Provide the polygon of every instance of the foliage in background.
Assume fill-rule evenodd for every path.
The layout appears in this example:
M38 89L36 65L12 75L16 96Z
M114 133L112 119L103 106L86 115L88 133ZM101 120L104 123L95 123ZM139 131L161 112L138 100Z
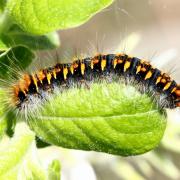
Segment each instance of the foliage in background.
M6 137L5 139L5 136L3 140L0 144L0 151L1 155L0 162L0 179L28 179L55 180L60 179L60 168L59 161L53 161L49 166L48 171L43 168L42 168L37 156L37 152L34 139L35 138L35 134L31 131L29 129L25 123L19 123L16 127L16 131L14 137L10 139Z

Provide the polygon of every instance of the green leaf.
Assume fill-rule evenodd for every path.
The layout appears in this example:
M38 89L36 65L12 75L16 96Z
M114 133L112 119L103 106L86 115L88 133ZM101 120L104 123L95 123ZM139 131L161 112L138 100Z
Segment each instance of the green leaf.
M28 67L30 63L31 63L35 56L33 52L31 50L24 46L18 46L11 48L7 51L1 54L0 55L0 78L6 78L13 74L14 78L16 76L18 76L18 74L17 72L19 68L22 70L23 70L27 67Z
M102 83L98 84L94 83L89 89L83 88L73 88L65 91L52 98L49 102L46 102L39 114L33 114L31 119L29 119L29 124L39 137L40 137L49 143L68 148L99 151L126 156L144 153L156 147L163 136L166 124L166 119L163 112L160 112L156 105L151 98L144 94L145 95L140 94L134 87L116 83Z
M57 32L51 32L40 36L34 35L33 35L22 30L17 24L12 24L14 23L11 18L6 14L8 13L3 13L0 17L0 51L4 51L8 49L9 48L17 46L24 46L28 47L32 50L36 50L53 49L59 47L60 43L60 41L59 36Z
M5 142L1 143L0 150L1 155L0 162L0 179L6 179L11 180L22 179L33 180L31 179L43 180L47 180L48 178L48 172L44 169L42 168L37 156L37 150L35 146L35 142L34 140L35 136L33 132L29 130L29 128L24 124L26 123L19 123L16 127L16 132L14 137L8 141L3 141Z
M0 161L0 179L17 179L18 176L21 171L22 174L23 168L27 164L26 160L28 159L31 159L33 155L34 141L33 143L34 137L34 133L29 130L28 129L28 128L21 124L17 126L18 130L16 134L15 133L15 137L8 142L3 144L1 144L0 149L1 156Z
M10 16L15 20L17 24L21 27L27 32L35 34L43 34L59 29L63 29L77 26L85 22L90 18L96 13L111 4L113 0L65 0L58 1L56 0L47 0L49 1L41 0L9 0L7 4L7 9Z
M1 38L4 44L6 44L7 47L12 47L19 45L23 45L28 47L31 49L36 50L53 49L59 46L60 44L60 42L59 37L57 32L52 32L45 35L37 36L26 33L20 29L17 25L13 25L8 31L3 33L1 36Z
M49 165L48 170L49 174L48 172L48 179L51 180L60 180L60 164L58 160L53 160L51 164Z

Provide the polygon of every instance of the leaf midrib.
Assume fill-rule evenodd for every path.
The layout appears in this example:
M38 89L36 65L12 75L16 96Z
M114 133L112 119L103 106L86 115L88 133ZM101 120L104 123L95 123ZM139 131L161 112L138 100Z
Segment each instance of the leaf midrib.
M152 110L150 111L140 113L128 114L115 115L109 116L111 115L101 116L89 116L85 117L77 116L72 117L60 116L57 117L53 116L38 116L38 119L40 119L44 120L42 119L46 120L44 119L53 120L59 120L57 119L61 118L69 120L72 120L76 118L83 120L81 119L88 119L86 120L99 117L103 118L101 117L118 117L116 118L121 117L126 117L139 116L149 114L158 112L158 110Z

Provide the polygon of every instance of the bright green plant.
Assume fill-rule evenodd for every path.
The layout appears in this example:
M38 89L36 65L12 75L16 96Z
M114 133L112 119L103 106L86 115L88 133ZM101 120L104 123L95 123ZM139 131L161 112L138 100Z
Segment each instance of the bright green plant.
M60 94L45 104L43 109L27 121L32 131L31 132L25 124L25 131L19 136L19 128L17 127L14 135L7 145L7 149L0 150L1 154L0 165L0 177L8 179L15 179L24 175L30 179L59 179L60 164L55 160L49 167L47 171L40 167L39 162L35 163L31 161L35 146L34 135L39 136L47 143L68 148L99 151L125 156L139 154L146 152L156 147L163 135L166 124L166 118L164 112L159 110L149 96L140 94L134 87L116 83L108 84L104 82L100 84L94 83L90 89L74 88ZM35 54L37 50L50 50L60 46L59 36L55 30L70 28L84 23L96 13L112 3L112 0L65 0L59 1L51 0L47 1L41 0L8 0L0 0L0 61L2 64L0 67L0 78L6 80L14 67L12 62L16 61L17 66L21 66L22 69L26 69L35 58ZM2 90L0 96L1 102L0 137L5 136L5 132L11 132L16 121L20 120L11 112L5 112L4 107L3 98L8 95ZM26 167L28 171L22 169L22 164Z

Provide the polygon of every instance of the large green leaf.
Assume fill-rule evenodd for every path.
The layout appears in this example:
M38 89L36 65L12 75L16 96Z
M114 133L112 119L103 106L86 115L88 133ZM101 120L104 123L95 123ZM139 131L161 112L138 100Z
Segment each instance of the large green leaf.
M166 119L163 113L162 114L149 96L140 94L134 87L116 83L109 83L111 84L104 83L98 84L94 83L89 89L85 88L73 88L65 91L61 94L55 96L48 102L46 102L39 114L32 115L32 117L29 121L30 126L36 133L40 137L49 143L68 148L99 151L126 156L138 154L146 152L156 147L161 139L165 129L166 123Z
M59 29L63 29L72 27L80 25L86 21L96 13L107 6L112 3L113 0L37 0L9 0L7 4L7 9L11 17L15 20L17 24L21 26L25 31L36 34L42 34L53 31Z

